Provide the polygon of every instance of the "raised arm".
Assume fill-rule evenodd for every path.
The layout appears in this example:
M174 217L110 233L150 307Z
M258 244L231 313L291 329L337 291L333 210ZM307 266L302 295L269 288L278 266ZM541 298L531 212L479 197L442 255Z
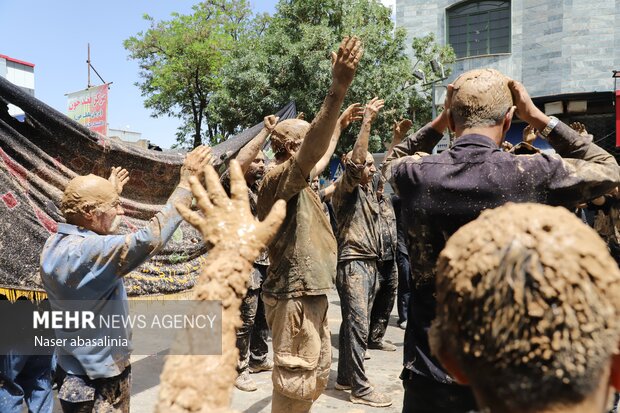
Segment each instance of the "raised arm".
M375 96L374 98L369 101L365 107L363 119L359 134L352 150L352 161L357 165L364 165L366 161L371 125L376 118L379 111L384 105L384 101Z
M236 338L235 330L241 325L239 309L247 290L247 280L250 275L253 261L276 234L285 216L287 206L283 200L277 201L264 221L258 222L251 214L246 183L237 163L233 160L230 165L231 177L231 196L228 197L219 183L215 171L209 167L205 170L207 191L196 180L192 180L192 190L197 200L197 204L202 213L198 214L181 205L179 211L187 221L201 232L206 243L213 247L209 252L197 284L193 289L195 301L215 300L222 302L222 318L221 355L196 355L200 350L212 350L208 336L198 329L190 329L178 335L170 353L176 354L167 356L162 373L158 401L155 411L159 413L180 412L189 412L186 395L191 394L191 404L204 412L232 412L229 408L234 381L237 375L236 369L238 354L235 344ZM204 307L197 304L195 312ZM191 377L200 379L186 380Z
M279 119L280 118L273 115L269 115L264 118L264 126L258 134L240 150L236 158L240 166L242 172L245 173L263 146L267 138L271 133L275 127Z
M353 121L362 120L364 109L360 103L354 103L345 109L338 120L327 150L321 159L317 163L313 169L310 176L311 180L322 173L327 166L334 153L341 134Z
M312 170L327 150L339 116L339 112L360 60L363 53L361 42L357 37L345 37L340 45L337 54L332 52L332 83L327 95L319 112L313 121L308 132L303 141L296 158L300 169L304 176L309 176Z
M400 121L394 123L393 128L393 138L385 154L382 164L384 164L391 155L395 146L401 143L404 137L413 125L412 121L408 119L403 119Z

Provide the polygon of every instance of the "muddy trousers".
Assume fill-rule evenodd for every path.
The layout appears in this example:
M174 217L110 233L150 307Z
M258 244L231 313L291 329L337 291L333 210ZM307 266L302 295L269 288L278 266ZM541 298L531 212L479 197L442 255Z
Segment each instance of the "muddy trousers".
M407 320L407 316L410 297L410 264L408 255L400 251L396 251L396 260L398 275L397 298L398 323L401 323Z
M53 408L52 377L52 370L53 366L52 355L24 355L12 351L9 355L0 355L0 413L21 413L25 402L29 412L36 413L51 413Z
M267 341L269 332L264 311L264 304L260 295L261 289L248 289L247 293L242 302L240 309L242 325L237 331L236 336L236 345L239 351L239 360L237 370L239 374L249 369L250 365L260 364L264 362L267 356L268 350L268 346ZM255 267L255 271L260 270ZM266 269L267 267L260 266Z
M369 327L372 304L378 288L378 274L376 260L351 260L338 263L336 283L341 305L342 320L339 336L339 352L337 382L343 385L351 385L352 395L360 397L370 393L372 389L365 372L364 363L364 355L367 349Z
M314 401L322 394L327 384L331 363L331 342L327 316L328 302L326 295L315 295L287 298L279 298L263 292L263 297L267 322L271 330L274 355L274 366L272 374L273 389L272 406L272 413L304 413L309 412Z
M372 303L372 310L370 316L370 321L369 344L377 344L381 343L385 335L389 320L396 298L398 279L398 274L395 260L377 261L379 289Z

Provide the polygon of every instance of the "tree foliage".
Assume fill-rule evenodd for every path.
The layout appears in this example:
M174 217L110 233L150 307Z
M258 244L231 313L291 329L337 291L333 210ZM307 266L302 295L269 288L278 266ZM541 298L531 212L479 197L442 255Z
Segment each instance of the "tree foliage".
M283 0L278 3L275 15L271 18L262 34L255 37L237 50L234 57L223 69L223 87L216 95L213 102L223 122L228 125L248 126L266 114L272 113L291 100L295 100L298 111L303 111L311 121L320 108L331 81L330 62L329 56L345 35L357 35L363 40L365 52L344 105L356 102L365 102L374 96L379 96L386 100L386 110L377 121L375 137L372 141L373 149L378 149L378 136L384 137L390 133L390 123L407 113L403 103L412 90L403 90L404 82L411 77L411 64L404 52L405 46L405 33L403 29L394 29L390 16L390 10L374 0ZM351 128L341 141L341 151L351 147L357 130Z
M155 117L165 115L179 117L183 122L177 134L177 143L186 144L187 135L191 136L191 146L195 147L201 144L205 136L210 142L214 143L223 138L222 128L213 118L209 105L214 94L221 86L221 69L230 58L237 42L245 36L246 25L252 13L246 0L206 0L194 6L192 14L184 15L173 13L170 20L157 22L151 17L145 14L144 19L150 22L149 29L125 40L124 45L129 52L129 57L139 61L141 82L136 83L145 98L145 107L152 109Z
M428 80L433 80L433 74L428 63L433 57L447 65L455 60L450 47L437 46L432 35L414 40L412 50L407 43L405 29L394 27L389 10L377 0L280 0L275 15L252 15L246 0L209 0L196 5L192 15L174 14L169 21L155 22L146 15L152 26L125 41L130 57L140 62L142 81L138 84L146 98L145 106L153 110L154 116L173 115L184 120L177 137L180 145L191 135L193 147L200 144L203 138L214 144L242 129L260 122L264 116L275 112L292 100L296 102L298 111L303 111L310 121L320 108L331 81L330 53L336 49L345 35L356 35L362 39L365 52L343 106L355 102L365 103L376 95L385 100L385 107L374 124L370 144L370 151L380 151L391 138L393 122L404 117L413 118L418 126L430 120L430 89L413 76L413 64L407 54L412 52L419 62L416 67L425 71ZM339 152L350 150L359 130L358 123L346 131L339 144Z

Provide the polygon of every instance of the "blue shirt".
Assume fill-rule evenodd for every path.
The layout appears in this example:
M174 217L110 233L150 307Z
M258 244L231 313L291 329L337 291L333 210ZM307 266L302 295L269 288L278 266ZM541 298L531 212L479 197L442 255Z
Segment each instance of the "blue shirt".
M182 219L174 207L174 203L190 199L191 193L185 189L177 188L163 209L157 213L147 226L134 233L119 235L100 235L86 229L69 224L59 224L57 233L49 237L45 244L41 256L41 278L49 299L52 310L61 311L75 310L77 308L64 301L73 300L85 300L92 301L90 308L81 308L99 314L113 314L128 315L127 294L123 283L122 277L140 265L161 248L172 236ZM68 374L86 375L92 379L118 376L129 364L131 347L122 349L116 346L68 347L56 347L58 363ZM81 330L77 333L83 338L101 339L107 336L131 339L131 330L128 326L119 336L119 329L112 330L104 328ZM56 329L57 338L76 336L76 331L68 332Z

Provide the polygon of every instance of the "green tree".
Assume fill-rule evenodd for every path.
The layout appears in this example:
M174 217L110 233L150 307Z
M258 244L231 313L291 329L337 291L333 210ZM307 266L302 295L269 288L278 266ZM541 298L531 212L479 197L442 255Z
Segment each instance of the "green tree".
M419 128L431 120L432 106L431 107L432 98L431 94L432 88L431 83L441 81L440 74L436 73L432 68L430 62L434 59L440 63L444 68L445 77L450 76L452 69L451 65L454 63L456 56L450 45L442 46L437 43L433 32L425 36L414 38L412 42L414 68L420 70L424 75L424 83L418 86L419 93L413 96L412 105L415 109L414 124L414 128Z
M150 28L124 41L124 46L129 52L129 57L139 62L141 81L136 83L145 99L144 105L153 111L153 117L165 115L178 117L183 121L177 133L177 145L197 147L205 140L215 144L226 137L226 132L215 116L209 109L211 100L221 84L221 69L231 57L238 43L242 43L248 29L246 26L252 15L248 2L244 0L206 0L194 6L192 14L185 15L173 13L170 20L157 22L151 17L145 14L144 19L150 22Z
M417 119L426 118L426 107L430 115L430 102L419 81L412 74L413 65L407 55L406 31L402 28L395 28L388 9L376 0L281 0L273 17L261 20L261 24L253 24L261 30L254 29L248 40L236 49L231 60L222 69L222 85L211 102L213 112L217 114L219 121L230 132L233 128L250 126L267 114L274 112L291 100L295 100L298 110L307 114L307 119L312 119L320 107L330 83L330 52L336 49L344 35L357 35L363 40L365 52L343 106L356 102L364 103L376 96L385 100L385 107L374 124L370 145L370 151L380 151L385 142L390 141L393 122L403 117L410 117L415 109ZM345 132L338 149L340 153L350 150L360 127L356 125ZM420 49L420 57L426 59L432 52L442 58L443 49L429 44L426 49Z

